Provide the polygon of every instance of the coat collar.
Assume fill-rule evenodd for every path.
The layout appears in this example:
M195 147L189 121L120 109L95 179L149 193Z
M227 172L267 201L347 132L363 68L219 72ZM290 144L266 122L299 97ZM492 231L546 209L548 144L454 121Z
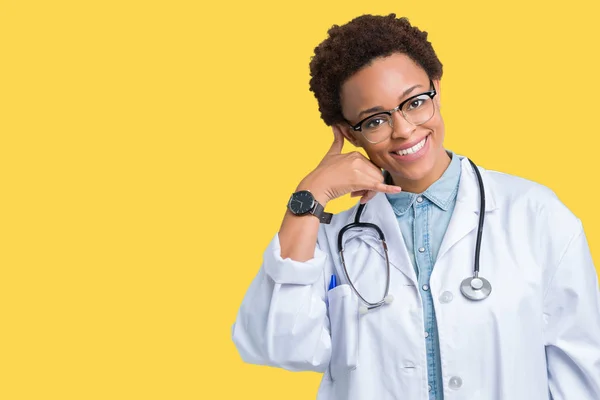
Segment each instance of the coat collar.
M460 158L461 174L455 208L438 254L438 260L460 240L477 227L480 204L479 187L476 175L467 158L463 156L457 156ZM415 271L412 265L393 209L384 193L379 193L368 202L363 211L360 222L370 222L379 226L384 233L389 250L390 263L415 283L417 279ZM482 176L485 190L485 212L487 213L497 209L497 203L494 193L493 184L490 180L485 169L478 167ZM339 216L340 220L331 227L338 232L345 224L353 223L358 205Z
M459 184L459 190L457 196L457 201L473 212L478 215L480 210L480 202L479 187L476 174L471 165L467 157L459 156L461 163L461 180ZM488 212L495 210L497 205L493 184L490 180L487 171L481 167L478 166L484 186L485 200L485 211Z

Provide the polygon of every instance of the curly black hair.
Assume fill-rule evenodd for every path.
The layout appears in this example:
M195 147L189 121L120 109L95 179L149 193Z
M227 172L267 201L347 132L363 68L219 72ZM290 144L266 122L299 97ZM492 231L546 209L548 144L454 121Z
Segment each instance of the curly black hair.
M341 26L333 25L328 31L328 37L315 48L315 53L310 62L310 89L314 94L318 102L321 117L327 125L343 122L344 118L341 111L340 90L343 83L360 69L368 65L376 58L388 56L397 52L405 54L422 67L432 81L442 77L442 66L431 44L427 39L428 33L412 26L406 17L398 18L393 13L386 16L362 15Z

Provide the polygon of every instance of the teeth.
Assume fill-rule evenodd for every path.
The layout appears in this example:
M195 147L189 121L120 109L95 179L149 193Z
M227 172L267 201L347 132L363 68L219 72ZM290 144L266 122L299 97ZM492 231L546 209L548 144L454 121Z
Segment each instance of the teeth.
M402 156L415 153L419 151L424 145L426 141L426 136L424 139L412 147L410 148L398 151L397 154L401 155Z

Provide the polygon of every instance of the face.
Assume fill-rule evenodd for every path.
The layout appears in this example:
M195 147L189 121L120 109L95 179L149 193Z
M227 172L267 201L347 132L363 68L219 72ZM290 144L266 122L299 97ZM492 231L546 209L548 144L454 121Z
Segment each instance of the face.
M440 107L440 88L439 81L432 81L437 92L433 100L435 111L433 117L423 124L416 126L406 120L400 111L394 112L392 116L393 127L389 138L377 144L370 143L359 131L355 131L346 123L336 124L347 139L357 147L363 147L372 162L390 173L396 185L400 186L406 191L418 193L423 191L440 177L448 166L450 160L443 147L444 133L444 123L439 111ZM378 112L390 110L396 107L404 100L430 90L430 79L422 68L406 55L397 53L387 57L376 59L368 66L354 74L341 87L341 101L343 116L353 125ZM410 149L411 154L405 154L403 150ZM403 156L397 153L402 150Z

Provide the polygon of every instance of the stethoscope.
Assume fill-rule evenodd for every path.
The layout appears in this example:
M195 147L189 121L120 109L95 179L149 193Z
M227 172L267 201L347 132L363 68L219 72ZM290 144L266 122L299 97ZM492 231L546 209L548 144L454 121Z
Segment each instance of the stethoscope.
M390 278L390 266L388 253L388 249L383 232L376 224L364 222L360 222L360 217L366 204L360 204L356 213L354 222L343 227L338 234L338 249L342 265L345 278L351 288L363 303L359 309L360 314L364 314L385 304L389 304L394 300L392 295L389 294ZM386 281L384 294L380 301L374 302L367 301L357 290L349 276L346 266L343 250L343 236L345 232L354 228L364 228L373 229L376 231L383 248L386 262ZM480 268L479 263L482 233L484 224L485 204L485 194L484 185L479 171L475 164L469 159L468 159L477 177L480 195L480 207L478 229L475 250L475 259L474 263L473 276L466 278L461 282L460 289L463 295L470 300L482 300L486 298L490 295L492 288L490 282L484 278L479 276L479 272Z

